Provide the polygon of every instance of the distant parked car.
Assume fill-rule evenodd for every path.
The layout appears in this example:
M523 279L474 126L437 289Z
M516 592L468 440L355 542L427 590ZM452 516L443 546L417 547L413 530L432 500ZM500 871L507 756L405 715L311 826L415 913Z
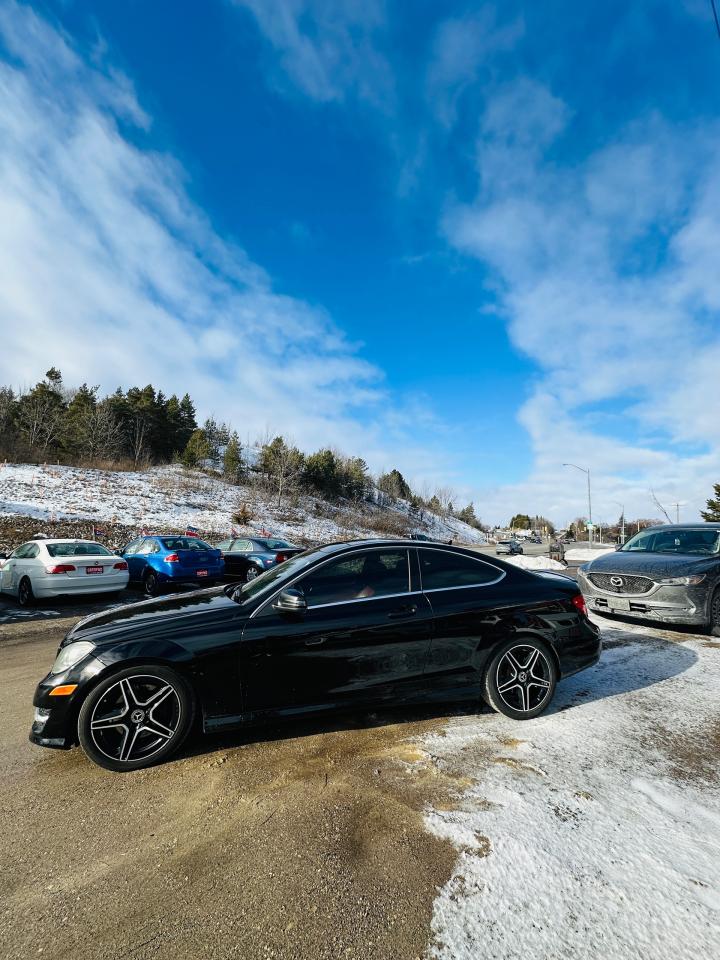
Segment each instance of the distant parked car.
M523 554L524 552L522 545L517 540L502 540L497 543L496 548L496 555L500 555L504 554L509 555Z
M266 570L302 552L305 548L291 544L284 540L273 538L236 538L223 541L216 546L222 553L225 563L225 580L249 582Z
M131 540L119 553L128 564L130 580L141 584L147 596L155 596L165 588L177 584L192 584L208 586L221 581L224 573L224 562L221 552L196 536L150 535Z
M99 543L87 540L42 538L27 542L16 549L5 559L0 570L0 591L15 596L21 606L29 606L34 600L65 595L83 595L99 593L117 593L126 588L128 581L128 564Z
M720 636L720 523L700 523L693 525L665 525L648 528L638 533L613 552L604 554L582 565L578 571L578 582L589 608L600 613L617 613L650 620L702 626L708 628L713 635Z

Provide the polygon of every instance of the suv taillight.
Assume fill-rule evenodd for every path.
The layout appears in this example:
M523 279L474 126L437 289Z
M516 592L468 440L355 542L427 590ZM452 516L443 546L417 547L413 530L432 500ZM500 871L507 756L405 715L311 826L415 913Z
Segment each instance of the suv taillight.
M165 556L164 561L168 563L174 563L179 562L179 557L177 553L173 553Z
M120 561L115 563L113 569L124 571L128 569L128 565L126 561Z
M60 574L75 571L76 567L72 564L56 564L58 565L44 567L47 574Z
M582 594L576 594L572 599L572 603L581 614L587 617L588 615L588 610L586 602Z

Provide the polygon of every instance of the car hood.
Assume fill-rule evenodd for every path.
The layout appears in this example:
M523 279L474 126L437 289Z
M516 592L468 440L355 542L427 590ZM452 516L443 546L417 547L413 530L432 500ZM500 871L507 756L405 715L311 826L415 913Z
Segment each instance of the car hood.
M80 620L67 634L61 646L77 640L89 640L97 643L107 639L116 639L120 633L125 640L136 636L151 637L155 631L165 636L176 628L181 630L192 620L200 616L204 619L212 619L216 616L226 617L240 612L237 604L226 596L222 587L215 587L146 601L117 606L101 613L95 614Z
M597 557L581 567L584 574L596 572L647 576L657 579L667 577L685 576L696 573L702 573L718 563L718 557L701 556L690 554L662 554L618 551Z

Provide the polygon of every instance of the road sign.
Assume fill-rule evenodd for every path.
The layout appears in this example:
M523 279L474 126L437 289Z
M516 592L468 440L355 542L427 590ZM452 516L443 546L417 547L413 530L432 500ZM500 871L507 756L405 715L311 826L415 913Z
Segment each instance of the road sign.
M594 523L588 522L586 525L587 529L590 530L594 529L595 525Z

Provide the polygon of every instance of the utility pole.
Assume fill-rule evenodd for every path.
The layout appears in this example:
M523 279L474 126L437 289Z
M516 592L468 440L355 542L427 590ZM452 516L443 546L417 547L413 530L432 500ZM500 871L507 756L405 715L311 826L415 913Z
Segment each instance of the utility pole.
M625 513L624 504L618 501L612 501L621 506L621 543L625 543Z
M588 510L588 525L589 545L592 549L593 539L592 508L591 501L591 490L590 469L581 467L575 464L569 463L563 463L563 466L569 466L579 470L587 475Z

